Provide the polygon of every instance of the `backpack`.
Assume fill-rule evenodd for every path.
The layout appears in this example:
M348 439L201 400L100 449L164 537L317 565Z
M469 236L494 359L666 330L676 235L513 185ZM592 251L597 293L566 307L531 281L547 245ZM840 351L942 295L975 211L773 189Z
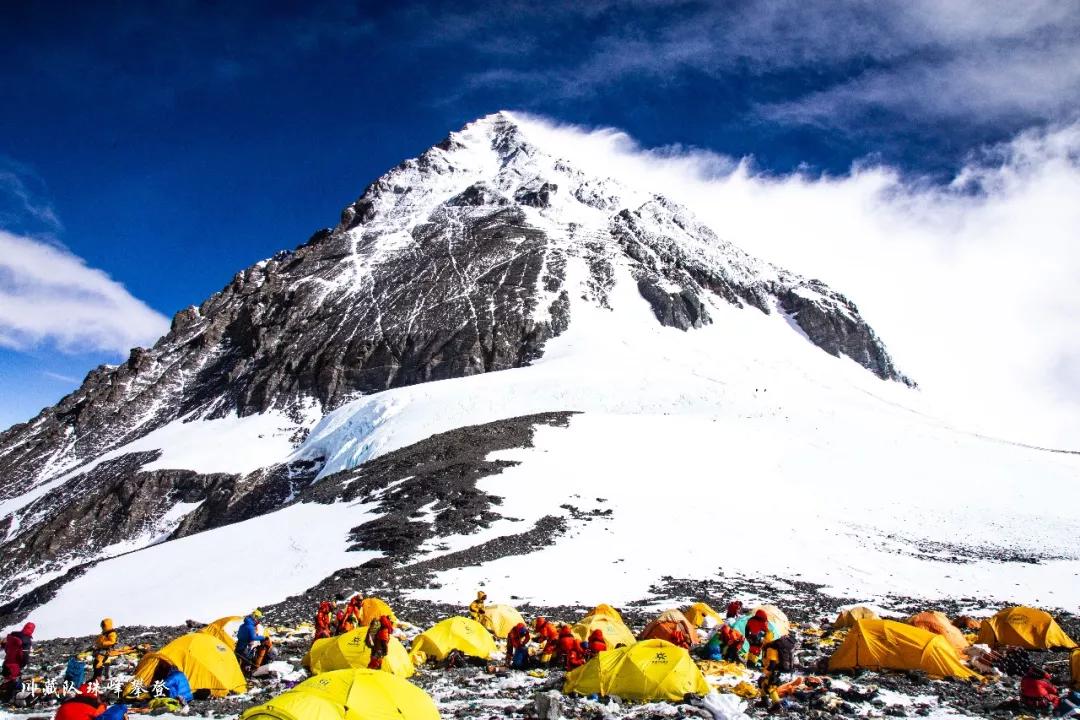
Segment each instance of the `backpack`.
M64 680L71 683L75 687L82 686L85 673L85 665L74 656L68 660L64 676Z

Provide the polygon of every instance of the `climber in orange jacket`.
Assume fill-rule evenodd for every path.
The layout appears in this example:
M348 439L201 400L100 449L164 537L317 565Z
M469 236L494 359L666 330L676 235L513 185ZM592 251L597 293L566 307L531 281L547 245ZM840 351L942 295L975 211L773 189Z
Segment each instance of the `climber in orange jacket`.
M526 625L522 622L515 625L508 634L506 655L508 667L521 670L527 669L529 662L528 644L531 640L531 635Z
M1051 675L1041 668L1032 666L1020 681L1020 699L1025 708L1038 714L1042 713L1049 714L1059 706L1060 702L1058 688L1050 682Z
M584 664L585 660L582 645L574 636L571 629L567 624L560 627L556 654L554 659L555 663L564 665L565 669L569 671Z
M333 619L332 606L329 601L321 601L314 620L315 632L314 639L316 640L331 637Z
M607 645L602 630L596 627L589 636L585 654L586 659L590 659L601 652L607 650Z
M767 613L762 609L758 609L755 613L746 623L745 636L749 644L749 650L747 658L747 666L753 666L760 665L764 645L773 638L768 638L769 632L769 623Z
M536 618L534 625L534 637L536 641L540 646L540 662L545 665L551 663L558 649L558 632L554 625L541 616Z
M368 669L378 670L382 668L383 659L389 654L389 642L393 628L393 623L389 616L383 615L377 620L372 622L369 627L365 642L371 650Z
M344 609L337 613L337 631L339 635L353 631L360 627L362 614L361 609L362 598L359 594L354 596L349 600Z

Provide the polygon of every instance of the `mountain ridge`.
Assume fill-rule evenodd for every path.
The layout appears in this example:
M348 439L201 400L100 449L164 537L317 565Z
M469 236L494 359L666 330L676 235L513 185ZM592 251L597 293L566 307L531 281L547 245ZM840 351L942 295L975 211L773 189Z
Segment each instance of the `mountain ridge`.
M711 324L718 304L787 318L792 330L832 356L850 358L881 379L911 385L852 302L818 281L806 279L744 253L668 198L627 188L612 179L589 176L569 161L530 142L527 123L504 111L477 120L372 182L342 213L337 226L316 232L304 244L243 269L220 291L175 315L169 332L150 348L136 348L122 365L93 369L81 387L30 421L0 433L0 510L1 550L17 567L0 590L0 600L10 600L31 573L43 578L120 544L158 533L166 540L260 515L288 501L304 483L313 480L325 458L287 454L239 472L172 472L161 455L132 457L138 443L177 424L259 416L276 417L297 449L320 418L352 401L397 388L524 367L542 357L546 345L573 324L572 301L610 310L617 276L627 274L659 325L691 333ZM72 515L120 514L124 522L70 529ZM165 522L169 503L199 504L179 523Z

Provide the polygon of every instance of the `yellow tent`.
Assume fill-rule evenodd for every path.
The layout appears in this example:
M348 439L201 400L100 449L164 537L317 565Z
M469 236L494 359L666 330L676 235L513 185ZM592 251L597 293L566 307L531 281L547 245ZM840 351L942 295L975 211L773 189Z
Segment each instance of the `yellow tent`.
M630 646L600 653L583 666L572 671L566 676L563 693L612 695L635 701L655 701L659 700L682 701L687 694L706 695L711 691L701 672L687 651L663 640L645 640Z
M833 623L833 627L837 629L853 627L858 620L877 620L881 618L871 609L861 606L857 606L840 612L837 618Z
M218 639L207 633L197 632L180 637L159 650L145 655L136 668L132 681L138 680L146 689L152 686L158 666L163 662L179 669L186 675L192 691L207 689L216 697L223 697L232 692L241 694L247 691L246 682L233 651ZM130 685L125 690L125 695L134 688Z
M788 635L790 631L790 622L785 613L774 605L762 605L755 608L751 615L758 610L764 610L768 618L768 621L772 623L776 629L777 637L782 637Z
M859 668L907 670L922 670L933 677L952 677L964 680L979 675L962 664L956 652L943 637L923 629L895 621L879 620L858 620L842 644L829 660L829 671Z
M618 612L605 605L601 605L572 627L572 631L579 641L585 642L594 630L599 629L603 632L608 648L614 649L620 645L632 645L637 641L634 634L623 622Z
M699 642L696 629L681 611L672 609L665 611L647 625L639 635L639 640L654 639L659 639L671 641L675 631L680 630L685 634L689 643L693 645Z
M1070 662L1071 676L1071 684L1074 689L1080 690L1080 649L1076 649L1071 654Z
M601 603L594 608L588 615L590 616L605 615L612 617L622 623L624 622L620 613L611 606L605 603Z
M978 643L993 646L1013 646L1029 649L1077 648L1077 644L1063 631L1050 614L1043 611L1027 607L1005 608L981 624L977 639Z
M490 605L485 607L485 613L481 623L498 638L505 639L509 634L511 629L519 623L524 623L524 619L514 607L507 605Z
M392 622L396 625L398 621L394 612L387 602L375 597L368 597L361 602L360 609L360 623L362 627L367 628L372 621L376 620L385 615L389 616Z
M402 679L390 674L364 669L330 671L309 679L265 703L249 709L242 714L242 720L438 720L440 716L434 701L421 689Z
M700 627L704 625L707 618L711 618L717 625L724 622L724 617L707 604L703 602L697 602L683 612L688 621L696 627Z
M228 646L230 649L235 651L236 637L236 633L242 623L243 618L239 616L227 616L214 621L199 631L210 635L218 639Z
M908 624L919 627L944 637L959 654L965 652L970 644L959 629L940 611L924 611L913 616L907 620Z
M371 649L367 646L365 641L368 628L364 627L335 637L319 639L315 641L303 659L303 664L313 675L331 671L353 668L367 668L371 655ZM388 653L383 661L382 670L404 678L410 677L416 672L405 648L397 638L391 636L388 646Z
M415 638L412 644L412 653L414 662L420 652L427 658L442 661L452 650L457 649L467 655L487 659L497 650L495 642L490 633L479 623L468 618L458 616L449 618L440 622Z

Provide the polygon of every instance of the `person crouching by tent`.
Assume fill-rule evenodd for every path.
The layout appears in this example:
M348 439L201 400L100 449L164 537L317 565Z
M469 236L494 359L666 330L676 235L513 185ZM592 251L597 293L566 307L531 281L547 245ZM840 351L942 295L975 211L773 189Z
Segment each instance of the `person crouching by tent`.
M585 651L585 659L588 660L602 652L608 650L606 640L601 629L596 627L589 636Z
M558 632L553 623L549 622L546 618L541 616L536 618L534 625L534 638L540 647L539 652L539 660L542 665L547 665L551 663L557 651L558 637Z
M744 640L743 634L737 629L723 622L713 632L705 646L704 655L706 659L736 663L741 661L740 656Z
M111 653L118 644L118 633L111 618L104 618L100 624L101 632L95 640L93 655L93 670L92 681L99 681L103 676L108 677L109 666L113 659Z
M512 669L523 670L528 669L529 661L528 645L531 641L531 635L525 623L519 622L511 629L506 638L507 643L506 656L507 665Z
M21 631L14 631L8 635L4 643L5 654L2 669L2 675L3 681L0 685L0 700L9 703L21 687L21 675L23 669L29 661L31 652L33 634L36 628L35 623L29 622L24 625Z
M574 636L569 625L562 625L560 629L556 652L553 662L558 665L563 665L568 672L584 664L584 653L580 643Z
M370 623L365 639L366 645L371 649L368 669L378 670L382 669L382 664L389 651L389 642L394 624L388 615L383 615Z
M1020 684L1020 699L1023 706L1037 715L1049 715L1058 708L1060 702L1058 688L1050 682L1051 675L1041 668L1032 666L1022 678Z
M252 613L246 616L237 632L236 654L242 669L248 674L262 665L268 654L271 644L269 636L259 634L259 622L263 616L261 610L255 609Z
M331 602L323 600L320 604L315 616L314 625L315 629L314 640L332 637L332 625L334 621Z

